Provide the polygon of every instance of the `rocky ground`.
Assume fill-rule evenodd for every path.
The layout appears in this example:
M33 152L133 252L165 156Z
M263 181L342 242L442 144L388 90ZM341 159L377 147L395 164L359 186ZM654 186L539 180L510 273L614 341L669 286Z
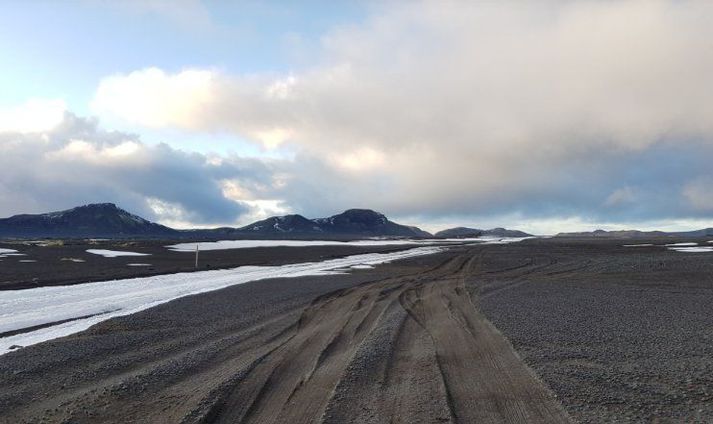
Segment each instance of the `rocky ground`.
M53 240L38 243L18 242L0 242L0 248L16 250L24 256L0 257L0 290L11 290L54 285L66 285L96 281L212 269L223 269L246 265L277 265L322 260L349 255L374 252L387 252L404 249L409 246L335 246L277 247L200 251L199 268L195 269L195 255L191 252L174 252L165 247L186 240L101 240L97 241L79 240ZM87 252L87 249L102 249L142 253L150 256L130 256L109 258ZM146 263L151 266L128 266L132 263Z
M523 267L478 278L481 308L494 325L508 337L520 355L554 391L571 416L578 421L590 423L613 422L713 422L713 253L675 253L660 247L623 248L620 242L565 242L550 240L531 245L513 245L489 255L491 261L507 268L521 262Z
M79 334L32 346L0 357L0 422L337 422L713 422L713 388L713 254L692 254L669 251L662 247L624 248L621 241L580 240L531 240L519 244L464 247L341 276L258 281L181 299L133 315L109 320Z

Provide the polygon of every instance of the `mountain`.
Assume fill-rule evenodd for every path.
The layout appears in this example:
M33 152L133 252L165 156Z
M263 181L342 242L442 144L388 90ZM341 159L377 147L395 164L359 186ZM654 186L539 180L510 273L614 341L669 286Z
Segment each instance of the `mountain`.
M292 236L306 236L323 237L336 236L359 237L384 236L409 237L430 237L430 234L417 228L394 223L382 214L368 209L351 209L342 213L325 218L308 219L300 215L289 215L269 218L235 230L236 235L271 236L277 235Z
M713 228L705 228L705 229L690 231L681 232L673 233L677 236L682 237L713 237Z
M127 237L131 236L154 237L170 237L178 235L178 231L162 225L154 223L132 214L118 207L112 203L82 205L68 210L41 214L29 214L17 215L0 220L0 237L26 238L31 237Z
M649 238L672 237L713 237L713 227L699 230L679 232L646 231L632 230L622 230L608 231L599 229L591 232L579 232L559 233L554 237L565 238Z
M483 230L465 227L456 227L436 232L433 236L440 238L468 238L479 237L483 234Z
M264 220L258 221L247 226L237 229L236 232L244 232L256 234L268 234L301 233L321 233L323 231L315 221L306 218L300 215L296 214L294 215L277 216L268 218Z
M130 213L111 203L101 203L82 206L63 211L31 215L17 215L0 220L0 237L5 238L122 238L131 237L199 239L294 238L353 238L386 236L405 237L430 237L430 234L415 227L404 226L391 221L382 214L368 209L351 209L328 218L310 219L300 215L291 215L271 217L240 228L229 228L176 230L150 221Z
M413 226L405 226L391 221L383 214L367 209L350 209L342 213L326 218L320 218L314 220L324 232L335 234L351 235L384 236L425 237L430 237L431 234Z
M500 227L486 230L464 227L456 227L437 232L434 236L441 238L465 238L485 236L496 237L527 237L532 235L521 231L505 229Z

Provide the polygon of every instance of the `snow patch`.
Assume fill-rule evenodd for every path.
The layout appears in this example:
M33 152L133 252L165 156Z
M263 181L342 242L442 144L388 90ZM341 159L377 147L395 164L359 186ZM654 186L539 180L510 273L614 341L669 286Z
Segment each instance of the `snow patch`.
M128 315L185 296L216 290L230 286L263 279L331 275L340 274L338 270L357 265L375 265L412 257L432 254L442 251L443 247L427 246L397 252L361 254L318 262L312 262L274 266L246 266L225 270L215 270L173 274L64 286L43 287L23 290L0 291L0 333L17 330L64 320L74 320L68 322L0 339L0 355L7 353L12 345L27 346L82 331L93 325L113 317Z
M212 242L192 243L183 243L166 246L168 249L179 252L195 252L197 244L200 244L199 249L203 251L210 250L220 250L265 247L293 247L316 246L383 246L453 244L473 243L494 244L504 244L518 242L532 237L509 238L487 237L481 237L479 238L424 239L374 239L347 241L313 240L224 240Z
M699 243L691 242L681 242L683 243L679 243L665 244L665 246L669 247L673 247L682 246L680 247L689 246L697 246L698 244Z
M204 242L200 243L199 249L203 251L210 250L220 250L265 247L294 247L317 246L371 246L419 244L419 241L409 240L401 240L379 241L364 240L344 242L338 241L313 241L291 240L223 240L214 242ZM197 243L181 243L179 244L167 246L168 249L180 252L195 252Z
M6 253L4 254L0 254L0 258L6 257L21 256L26 256L26 254L20 253Z
M119 257L126 256L149 256L150 254L141 253L126 251L120 251L100 249L88 249L87 252L92 254L99 255L109 258Z
M147 267L152 266L152 264L144 263L130 263L126 265L132 267Z
M713 252L713 246L698 246L694 247L669 247L669 250L673 250L678 252L697 253Z
M85 261L85 260L78 258L62 258L59 260L64 261L68 261L76 263L84 263Z
M640 244L626 244L622 246L624 247L649 247L654 246L654 244L648 243L644 243Z

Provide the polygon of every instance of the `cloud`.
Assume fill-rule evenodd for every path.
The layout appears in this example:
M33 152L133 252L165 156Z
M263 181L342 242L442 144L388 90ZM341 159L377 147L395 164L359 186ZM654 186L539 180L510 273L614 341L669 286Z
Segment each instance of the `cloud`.
M703 177L686 183L683 189L683 196L690 206L696 210L706 213L713 213L713 178L709 177Z
M218 162L200 154L183 152L165 144L147 145L134 135L100 129L96 120L80 118L67 112L62 122L52 130L27 134L0 132L0 167L3 171L0 188L3 201L0 205L0 217L21 212L45 212L92 202L115 202L132 211L168 224L184 226L247 223L265 209L259 202L271 194L273 172L268 164L259 161L226 155ZM224 196L223 180L233 179L242 182L244 200L239 196Z
M57 126L62 122L66 108L64 101L57 99L31 99L16 107L0 108L0 132L6 132L29 133L47 131Z
M161 127L176 126L190 128L199 127L202 114L201 110L209 105L217 95L213 70L185 70L172 76L157 68L148 68L125 75L110 76L101 81L91 105L92 110L109 119L119 117L130 123L142 125L146 127Z
M495 213L514 210L532 214L593 215L610 213L615 202L619 213L671 214L667 205L652 205L647 212L627 208L622 202L635 192L639 199L654 199L652 181L624 181L638 165L637 158L663 146L675 155L680 147L696 144L699 151L709 151L713 137L713 55L706 54L713 29L703 17L713 14L713 3L700 1L628 0L619 2L453 2L387 3L374 6L374 15L361 24L335 29L324 36L319 61L311 68L287 74L231 74L209 69L192 69L171 73L152 68L103 79L94 100L95 111L153 127L160 126L203 132L228 131L271 148L289 147L300 152L292 170L293 184L300 183L299 193L282 193L294 204L304 206L306 193L333 206L368 205L398 214Z
M682 0L554 1L542 2L386 2L371 5L372 14L362 22L332 29L322 37L320 48L310 53L312 66L286 72L242 73L213 67L170 70L153 67L108 76L99 82L90 108L105 126L138 129L186 131L194 138L230 135L262 145L263 159L186 152L166 144L146 144L137 135L101 129L97 119L74 117L60 100L38 100L0 111L1 214L45 211L93 201L113 201L167 223L203 225L241 223L275 213L298 212L312 217L328 215L350 207L367 207L419 222L460 222L475 226L524 224L539 231L559 224L570 229L591 223L696 222L710 218L710 160L713 150L713 55L707 54L713 30L705 18L713 13L711 2ZM169 2L154 2L139 13L178 13Z
M636 194L634 190L630 187L625 187L614 190L606 199L603 205L610 207L615 207L627 204L636 201Z

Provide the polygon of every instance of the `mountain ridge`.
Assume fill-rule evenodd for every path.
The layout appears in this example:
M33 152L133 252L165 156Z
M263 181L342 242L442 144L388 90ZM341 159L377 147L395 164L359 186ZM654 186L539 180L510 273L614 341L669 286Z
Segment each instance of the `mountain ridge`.
M440 231L439 231L434 234L435 237L446 238L455 238L478 237L482 236L503 237L530 237L532 235L522 231L506 229L501 227L498 227L487 230L485 230L467 227L455 227Z
M377 237L381 236L398 237L429 237L432 235L416 227L403 225L391 221L384 215L369 209L349 209L341 213L325 218L310 219L298 214L270 217L239 228L225 227L210 229L197 229L177 230L145 219L120 208L113 203L94 203L65 210L39 214L22 214L0 219L0 237L25 239L46 237L55 238L118 238L139 237L162 238L264 238L285 237L295 238L304 237Z
M61 211L57 211L41 214L22 214L0 219L0 236L25 238L30 237L107 237L140 236L154 237L176 235L179 231L147 220L139 216L128 212L120 208L113 203L97 203L84 205Z
M713 228L705 228L697 230L673 232L667 232L655 230L653 231L629 230L614 230L610 231L599 229L593 231L575 232L563 232L557 234L553 237L562 238L648 238L675 237L713 237Z

